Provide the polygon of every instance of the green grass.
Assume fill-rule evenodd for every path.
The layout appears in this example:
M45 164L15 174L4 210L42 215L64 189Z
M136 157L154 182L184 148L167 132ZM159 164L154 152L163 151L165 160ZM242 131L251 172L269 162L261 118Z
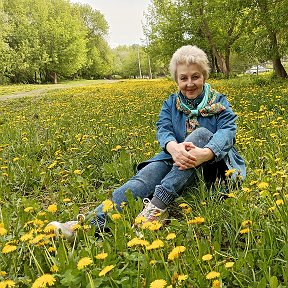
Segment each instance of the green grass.
M58 82L60 83L56 84L22 84L8 85L4 85L0 86L0 97L4 95L16 94L21 93L44 89L47 90L54 90L73 87L78 86L82 86L99 84L107 82L109 82L109 80L93 80L80 79L76 80L63 80Z
M213 87L226 94L238 116L237 148L246 160L248 176L241 188L231 190L224 200L220 191L207 191L203 185L177 201L170 210L175 217L168 226L156 231L151 227L143 230L145 243L140 241L131 226L134 218L142 208L142 202L130 199L130 204L118 217L118 212L112 209L108 213L110 232L102 235L99 240L94 238L93 228L79 227L75 246L62 239L55 240L43 231L48 222L55 220L65 221L74 219L78 213L86 213L111 195L114 189L133 176L136 163L151 157L160 150L155 137L155 125L162 103L175 88L174 84L166 80L158 81L127 81L111 84L99 84L56 91L43 98L29 98L0 102L0 287L9 287L7 281L13 281L17 287L40 287L41 278L48 286L61 287L167 287L263 287L288 287L288 269L287 162L288 115L286 110L287 82L283 81L274 82L267 77L244 77L228 80L211 80ZM104 252L108 254L103 260L94 257ZM162 284L154 280L165 280L167 285Z

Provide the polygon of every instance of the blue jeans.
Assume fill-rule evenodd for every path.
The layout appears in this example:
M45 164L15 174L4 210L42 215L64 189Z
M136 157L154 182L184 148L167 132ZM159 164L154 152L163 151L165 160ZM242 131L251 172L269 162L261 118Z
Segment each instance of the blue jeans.
M113 192L111 200L115 203L118 210L121 210L120 206L122 202L128 202L125 193L127 190L131 190L135 199L140 198L142 199L147 198L156 197L168 206L170 204L178 197L185 188L190 187L197 186L199 179L199 173L204 175L204 181L211 186L219 175L224 173L227 168L225 163L213 162L204 164L199 167L185 170L179 170L177 166L173 166L173 160L164 161L158 161L149 163L134 176L124 184ZM185 140L187 142L191 142L198 147L203 148L214 134L205 128L200 127L187 136ZM100 228L104 228L106 219L105 215L102 211L102 204L97 207L93 213L96 217L91 222L91 224L96 224Z

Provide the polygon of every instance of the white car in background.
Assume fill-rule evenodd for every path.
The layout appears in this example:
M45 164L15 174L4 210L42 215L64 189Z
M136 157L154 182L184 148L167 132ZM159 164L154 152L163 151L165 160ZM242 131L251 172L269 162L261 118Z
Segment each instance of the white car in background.
M267 72L270 70L264 67L265 66L257 65L259 66L254 66L249 69L245 71L245 74L256 74L260 73Z

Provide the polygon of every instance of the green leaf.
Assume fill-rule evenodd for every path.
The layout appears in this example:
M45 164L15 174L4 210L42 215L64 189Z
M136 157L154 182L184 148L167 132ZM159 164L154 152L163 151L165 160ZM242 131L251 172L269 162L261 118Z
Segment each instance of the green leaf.
M279 283L278 284L278 280L276 276L272 276L272 278L271 276L269 280L270 288L277 288Z
M70 269L64 273L64 277L63 278L60 282L63 286L70 287L77 287L77 285L81 283L81 277L79 277L77 271Z

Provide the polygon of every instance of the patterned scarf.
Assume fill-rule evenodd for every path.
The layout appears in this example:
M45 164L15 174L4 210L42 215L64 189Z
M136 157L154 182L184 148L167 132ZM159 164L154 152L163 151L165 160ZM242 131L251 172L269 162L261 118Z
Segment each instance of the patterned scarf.
M215 90L210 88L210 84L205 84L203 93L204 93L203 99L202 99L201 103L197 105L196 109L193 109L192 104L189 105L185 97L179 92L176 101L176 108L181 111L187 115L186 129L186 133L189 134L194 130L200 126L199 122L197 120L197 116L208 117L217 114L221 112L226 109L220 102L214 103L216 98L219 93Z

